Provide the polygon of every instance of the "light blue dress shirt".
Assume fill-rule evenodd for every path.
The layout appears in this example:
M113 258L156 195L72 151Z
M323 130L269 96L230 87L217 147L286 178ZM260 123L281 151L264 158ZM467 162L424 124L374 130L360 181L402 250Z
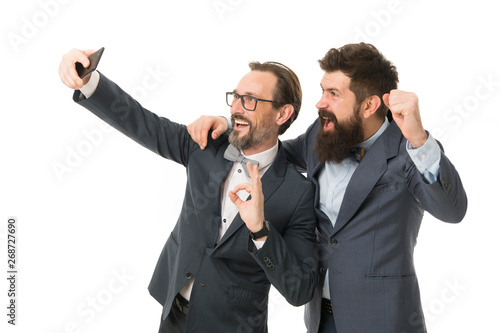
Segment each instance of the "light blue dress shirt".
M320 172L318 179L319 183L320 201L319 199L320 208L328 217L334 226L340 209L347 186L358 164L353 158L349 157L338 163L330 162L326 163L324 168ZM429 133L429 138L422 147L414 149L408 141L407 144L407 152L424 178L429 183L435 183L439 174L439 166L441 154L441 150L435 139ZM379 130L371 137L357 146L365 148L365 154L388 127L390 124L387 117ZM329 281L327 270L323 290L323 297L330 299Z

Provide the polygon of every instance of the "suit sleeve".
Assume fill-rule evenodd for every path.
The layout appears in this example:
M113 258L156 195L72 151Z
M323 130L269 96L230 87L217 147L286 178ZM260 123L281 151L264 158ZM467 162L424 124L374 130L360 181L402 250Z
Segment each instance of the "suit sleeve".
M437 181L431 184L425 181L423 176L417 169L414 163L409 159L406 167L405 176L408 188L422 205L422 207L436 218L446 222L455 223L461 222L467 212L467 198L466 193L459 175L454 166L441 149L441 155L439 165L439 173Z
M284 233L280 234L273 226L270 220L270 232L262 248L252 254L257 262L262 268L271 283L285 298L291 304L295 306L303 305L311 300L316 286L319 280L317 255L315 251L316 247L316 215L313 207L314 191L314 186L310 185L301 198Z
M127 136L152 151L163 157L177 162L186 166L191 152L197 148L196 144L192 141L187 131L186 126L175 123L164 117L160 117L144 108L134 99L117 85L107 78L102 74L100 74L100 79L96 90L88 100L77 90L73 97L74 101L83 106L107 123Z
M299 172L307 172L307 163L308 153L312 153L308 148L309 142L313 136L314 137L313 133L318 125L318 123L316 120L307 130L304 134L301 135L294 139L287 140L283 142L283 146L286 152L287 160L291 163L295 165Z

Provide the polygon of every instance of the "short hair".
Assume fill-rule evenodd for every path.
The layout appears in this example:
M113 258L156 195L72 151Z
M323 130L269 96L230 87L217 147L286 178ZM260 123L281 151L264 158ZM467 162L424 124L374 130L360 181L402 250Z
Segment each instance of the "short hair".
M300 82L296 74L288 67L278 62L266 62L262 63L258 62L250 62L249 66L252 71L272 72L277 77L277 81L275 89L273 93L273 102L272 104L275 109L287 104L292 104L294 112L286 122L279 127L279 135L283 134L295 120L298 116L301 107L302 97L302 92Z
M365 100L368 96L377 95L381 100L381 104L376 112L379 117L384 118L387 114L388 108L384 103L382 97L385 93L390 93L390 91L397 88L399 80L396 67L381 54L376 47L370 44L362 43L356 44L347 44L337 49L335 48L330 49L323 58L318 61L322 70L328 73L340 71L350 78L351 81L349 89L355 94L358 105Z

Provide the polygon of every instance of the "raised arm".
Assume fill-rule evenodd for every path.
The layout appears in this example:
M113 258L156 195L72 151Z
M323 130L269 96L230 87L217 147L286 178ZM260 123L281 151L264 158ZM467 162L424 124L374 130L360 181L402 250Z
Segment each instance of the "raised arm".
M191 139L187 131L186 126L175 123L166 118L157 115L144 108L133 98L117 85L100 73L95 72L91 75L99 77L95 89L84 95L78 90L74 93L73 100L83 106L100 118L130 138L163 157L187 165L190 154L198 147ZM88 79L90 75L83 80L79 78L75 68L75 63L80 62L86 68L89 63L87 57L94 51L81 51L73 49L63 57L59 69L59 73L63 83L70 88L83 90L86 84L90 84Z

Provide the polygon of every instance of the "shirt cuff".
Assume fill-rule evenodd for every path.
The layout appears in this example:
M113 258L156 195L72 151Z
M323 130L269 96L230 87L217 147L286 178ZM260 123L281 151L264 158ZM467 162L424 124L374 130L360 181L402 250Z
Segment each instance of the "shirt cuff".
M264 245L265 241L260 241L252 240L257 250L260 250Z
M80 90L80 91L86 98L90 98L97 88L100 78L100 76L99 72L95 71L90 74L91 76L89 80Z
M441 156L441 150L435 139L434 139L430 133L429 136L425 144L421 147L417 148L413 148L410 142L407 140L407 151L409 155L413 161L418 170L430 184L434 183L437 179L439 174L439 168Z

